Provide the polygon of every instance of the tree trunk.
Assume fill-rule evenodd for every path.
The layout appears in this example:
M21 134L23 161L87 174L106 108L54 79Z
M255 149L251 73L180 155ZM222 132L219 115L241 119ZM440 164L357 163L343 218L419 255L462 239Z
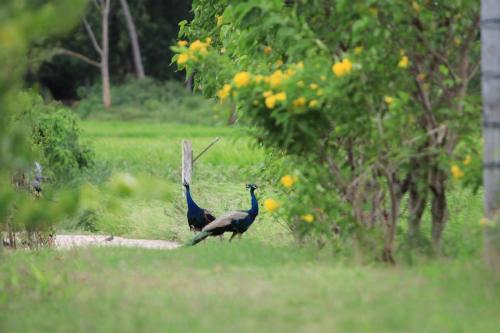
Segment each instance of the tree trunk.
M411 243L418 238L420 234L421 219L426 207L427 197L427 190L422 191L418 189L418 184L412 184L409 191L409 216L408 220L409 226L408 233L408 237Z
M448 217L448 213L446 195L446 173L437 166L435 166L431 171L430 184L430 188L432 192L432 203L431 207L432 219L432 239L434 250L439 253L440 251L442 236Z
M101 66L103 103L106 108L109 108L111 105L110 80L109 71L109 20L110 0L105 0L102 7L101 11L102 19L102 45Z
M492 268L500 271L500 223L498 211L500 207L500 93L500 39L500 2L496 0L481 0L481 7L482 73L483 120L484 152L484 169L483 173L485 217L489 220L489 226L485 228L485 251L486 259Z
M135 70L138 79L143 79L145 76L142 60L140 48L138 39L137 32L132 16L130 12L127 0L120 0L121 5L123 10L126 21L131 43L134 62Z
M402 188L399 182L395 179L394 174L386 173L386 178L388 183L390 198L390 204L391 208L389 216L386 222L384 245L382 256L382 260L390 264L395 264L394 253L395 240L397 223L399 219L400 205L403 194Z

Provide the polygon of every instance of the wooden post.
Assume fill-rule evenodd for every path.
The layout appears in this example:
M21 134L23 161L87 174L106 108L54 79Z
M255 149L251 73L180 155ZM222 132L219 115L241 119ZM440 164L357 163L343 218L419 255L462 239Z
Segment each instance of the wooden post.
M484 185L484 202L485 216L488 222L485 228L485 252L487 261L494 270L500 271L500 93L500 0L481 0L481 34L482 52L481 56L482 76L483 115L484 163L483 179Z
M193 158L192 145L191 141L185 140L183 140L182 143L182 183L186 182L190 184L191 183L192 173Z

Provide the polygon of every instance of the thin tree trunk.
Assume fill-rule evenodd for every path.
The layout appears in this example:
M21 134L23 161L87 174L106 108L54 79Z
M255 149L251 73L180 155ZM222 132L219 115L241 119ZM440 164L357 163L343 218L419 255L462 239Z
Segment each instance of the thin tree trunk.
M439 253L441 246L442 234L446 225L448 217L448 213L446 195L445 188L446 190L446 173L437 166L435 166L431 171L430 184L430 188L432 192L432 204L431 208L432 218L432 239L434 250Z
M484 168L483 177L485 192L484 196L485 216L491 225L485 228L485 251L486 259L492 268L500 271L500 218L499 214L500 202L500 93L500 39L500 2L496 0L481 0L481 6L482 76L483 117L484 155Z
M128 5L127 0L120 0L121 5L123 10L127 25L131 42L133 56L135 69L136 73L138 79L143 79L145 76L142 60L139 42L138 40L137 31L131 14Z
M110 0L105 0L102 7L101 11L102 19L102 46L101 65L102 85L103 103L106 108L109 108L111 105L110 80L109 71L109 20Z
M421 220L426 207L427 197L427 191L421 191L417 188L417 184L412 184L409 193L409 217L408 221L409 225L408 233L408 237L411 241L415 240L419 237L420 233Z
M382 260L390 264L395 264L394 253L396 230L397 225L399 218L400 209L400 205L403 194L402 188L399 182L395 179L394 174L386 171L386 177L388 185L390 198L390 213L388 218L386 222L385 233L384 246L382 254Z

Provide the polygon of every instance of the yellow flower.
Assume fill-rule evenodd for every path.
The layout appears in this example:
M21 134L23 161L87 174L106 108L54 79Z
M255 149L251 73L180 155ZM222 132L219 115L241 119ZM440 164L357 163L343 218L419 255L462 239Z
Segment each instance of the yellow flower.
M266 55L268 55L272 52L272 48L269 46L264 47L264 50L263 50Z
M248 85L249 83L250 85L251 77L250 73L246 71L243 71L238 73L234 76L233 80L238 88L240 88Z
M209 46L205 43L200 41L201 40L197 40L193 42L192 42L189 48L192 52L198 52L202 54L206 54L207 52L207 46Z
M275 96L276 100L279 101L285 101L287 97L285 92L279 92L281 93L277 93Z
M289 175L286 175L282 177L280 181L281 181L282 185L287 188L291 188L295 182L295 180L293 176Z
M301 107L305 105L306 101L307 100L303 97L298 97L300 98L295 99L293 102L294 107Z
M469 155L467 155L463 161L463 164L466 166L470 164L472 160L471 156Z
M320 77L321 82L322 81L326 81L327 77L323 75L321 76Z
M454 179L460 179L464 177L464 173L458 165L453 165L450 170L451 170L452 175Z
M288 68L286 71L286 73L285 73L287 78L292 76L296 74L296 71L293 69L292 68Z
M420 10L420 5L415 1L412 2L412 7L414 11L418 13Z
M400 60L398 64L398 67L403 69L407 68L409 64L409 60L407 56L405 54Z
M309 103L309 107L314 108L316 108L318 105L319 104L317 100L315 99L311 100Z
M217 93L217 95L221 101L224 101L229 95L231 91L231 85L229 84L224 84L224 85Z
M223 22L223 16L216 15L215 17L216 19L216 23L217 27L221 26Z
M280 86L283 78L283 74L281 70L276 70L269 78L269 82L271 86L272 87L276 87Z
M303 61L300 61L300 62L296 64L297 68L302 69L304 68L304 64Z
M181 47L189 45L188 44L188 42L184 40L179 40L177 43L177 45Z
M361 46L357 46L359 47L354 48L354 53L357 55L361 54L363 50L363 47Z
M187 62L190 58L190 56L186 53L183 53L179 54L179 55L177 59L177 63L178 65L182 65L186 63L187 63Z
M279 60L275 63L276 67L281 67L283 65L283 61L281 59Z
M304 82L305 81L301 80L297 82L297 86L299 87L303 87L304 86Z
M318 88L318 84L314 83L311 83L309 87L313 90L316 90Z
M489 226L491 225L491 221L488 219L484 217L480 219L479 224L480 226L484 227Z
M268 97L274 94L273 93L272 91L265 91L263 94L264 97Z
M257 83L259 83L263 81L264 80L264 76L262 75L257 75L254 77L254 81Z
M207 37L205 40L205 43L209 45L209 43L210 45L212 41L211 37Z
M304 214L306 215L302 215L301 218L304 221L308 223L310 223L314 222L314 216L311 214Z
M349 59L345 59L340 62L335 63L332 67L332 70L334 74L338 77L344 76L345 75L349 73L352 69L352 64L350 60Z
M389 106L394 102L394 98L390 96L385 96L384 98L384 102Z
M272 95L265 98L265 104L268 109L271 109L275 107L277 99L276 101L276 95Z
M264 206L267 211L272 213L274 211L279 208L279 203L275 200L271 198L269 198L264 201Z

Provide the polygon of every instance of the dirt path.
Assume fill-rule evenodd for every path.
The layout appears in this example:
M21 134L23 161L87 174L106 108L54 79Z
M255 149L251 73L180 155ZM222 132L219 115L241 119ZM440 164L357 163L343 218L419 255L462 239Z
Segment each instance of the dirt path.
M172 241L136 239L131 239L119 237L111 237L100 235L56 235L54 246L58 249L67 249L76 247L99 246L111 246L134 247L153 249L166 249L171 250L180 247L180 244Z

